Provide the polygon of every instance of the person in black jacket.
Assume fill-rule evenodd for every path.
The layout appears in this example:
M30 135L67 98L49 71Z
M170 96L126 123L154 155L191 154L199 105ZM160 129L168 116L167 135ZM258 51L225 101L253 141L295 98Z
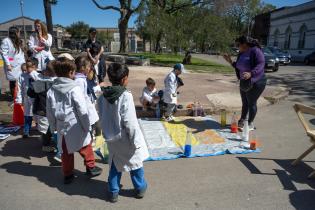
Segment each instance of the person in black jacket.
M49 128L48 119L47 121L46 114L46 98L47 92L50 88L52 85L55 78L55 74L53 68L53 61L49 63L48 63L46 67L46 70L42 71L42 75L38 77L41 78L32 83L32 88L29 88L27 93L29 97L34 98L33 110L32 110L34 115L37 120L37 127L38 131L42 133L42 150L45 152L52 152L55 150L55 146L52 146L51 137L52 139L52 134Z
M89 39L86 41L85 46L87 54L90 60L92 61L97 78L99 83L103 82L106 75L106 69L105 58L103 54L104 50L104 49L101 42L96 38L97 34L97 30L94 28L90 28L89 31Z

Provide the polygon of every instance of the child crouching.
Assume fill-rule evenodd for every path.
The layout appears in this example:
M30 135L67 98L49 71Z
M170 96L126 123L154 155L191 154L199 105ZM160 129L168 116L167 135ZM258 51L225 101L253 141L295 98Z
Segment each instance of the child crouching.
M142 96L140 97L140 101L143 107L143 110L146 111L148 107L149 108L155 108L156 104L159 102L160 98L158 95L158 93L155 87L156 83L155 82L152 78L148 78L146 81L146 87L143 88Z
M108 76L112 86L102 88L103 94L98 100L100 119L102 129L104 137L107 143L109 154L109 166L110 170L108 178L108 189L111 202L117 202L121 176L124 171L130 172L130 175L136 192L135 196L142 199L147 188L147 184L144 176L143 161L149 157L148 150L136 116L135 108L132 94L126 89L128 82L129 69L125 66L113 62L108 69Z
M74 152L79 151L80 155L84 158L84 163L86 167L86 174L91 177L100 175L102 171L99 167L95 166L95 159L91 144L90 123L86 103L81 103L85 101L85 98L81 90L77 85L74 80L76 65L68 59L56 60L54 64L54 69L57 76L52 87L51 87L47 93L46 110L47 117L49 122L51 131L57 130L58 136L58 148L61 153L63 176L64 174L64 183L68 184L72 182L74 178L73 170L74 168Z

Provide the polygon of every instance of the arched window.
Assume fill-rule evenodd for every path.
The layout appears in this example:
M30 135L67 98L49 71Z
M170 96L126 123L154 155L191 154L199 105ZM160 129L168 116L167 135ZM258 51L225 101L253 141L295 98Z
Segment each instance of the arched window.
M278 46L279 43L278 42L279 32L280 34L279 29L276 29L274 33L274 44L272 45L277 46Z
M290 26L288 26L288 28L286 30L285 34L285 38L284 49L290 49L291 41L292 34L292 30Z
M303 24L300 29L299 32L299 37L298 48L303 49L305 46L305 40L306 36L307 28L305 24Z

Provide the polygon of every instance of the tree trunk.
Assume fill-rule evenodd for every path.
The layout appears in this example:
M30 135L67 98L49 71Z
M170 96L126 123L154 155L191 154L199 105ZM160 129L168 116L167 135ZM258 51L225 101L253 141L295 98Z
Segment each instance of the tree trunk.
M144 35L143 38L143 52L146 52L146 40Z
M53 32L53 25L52 18L51 5L49 1L50 0L43 0L45 13L47 27L48 33L49 33L53 36L54 35Z
M162 36L162 32L159 32L156 39L155 48L155 53L161 53L162 50L161 49L160 40L161 42Z
M132 11L122 10L120 14L121 14L121 18L120 16L118 27L119 25L120 41L120 48L119 52L121 53L125 53L127 52L128 38L128 23L130 18L132 14Z

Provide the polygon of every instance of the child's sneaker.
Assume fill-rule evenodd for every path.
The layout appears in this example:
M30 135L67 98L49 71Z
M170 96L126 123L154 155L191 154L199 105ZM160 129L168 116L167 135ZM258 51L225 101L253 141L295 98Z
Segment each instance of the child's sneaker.
M167 120L165 121L170 122L174 121L174 117L172 116L170 116L165 119Z
M136 195L134 196L138 199L142 199L144 196L146 192L147 188L146 186L145 188L140 190L136 190Z
M54 156L54 160L55 160L60 163L62 162L61 158L61 154L59 153L58 153Z
M112 203L116 203L118 200L118 193L109 193L109 201Z
M86 168L86 176L87 174L90 178L95 177L101 174L102 173L102 169L97 166L96 166L92 168Z
M72 174L73 175L65 176L64 179L64 184L68 184L72 183L74 179L74 175Z

